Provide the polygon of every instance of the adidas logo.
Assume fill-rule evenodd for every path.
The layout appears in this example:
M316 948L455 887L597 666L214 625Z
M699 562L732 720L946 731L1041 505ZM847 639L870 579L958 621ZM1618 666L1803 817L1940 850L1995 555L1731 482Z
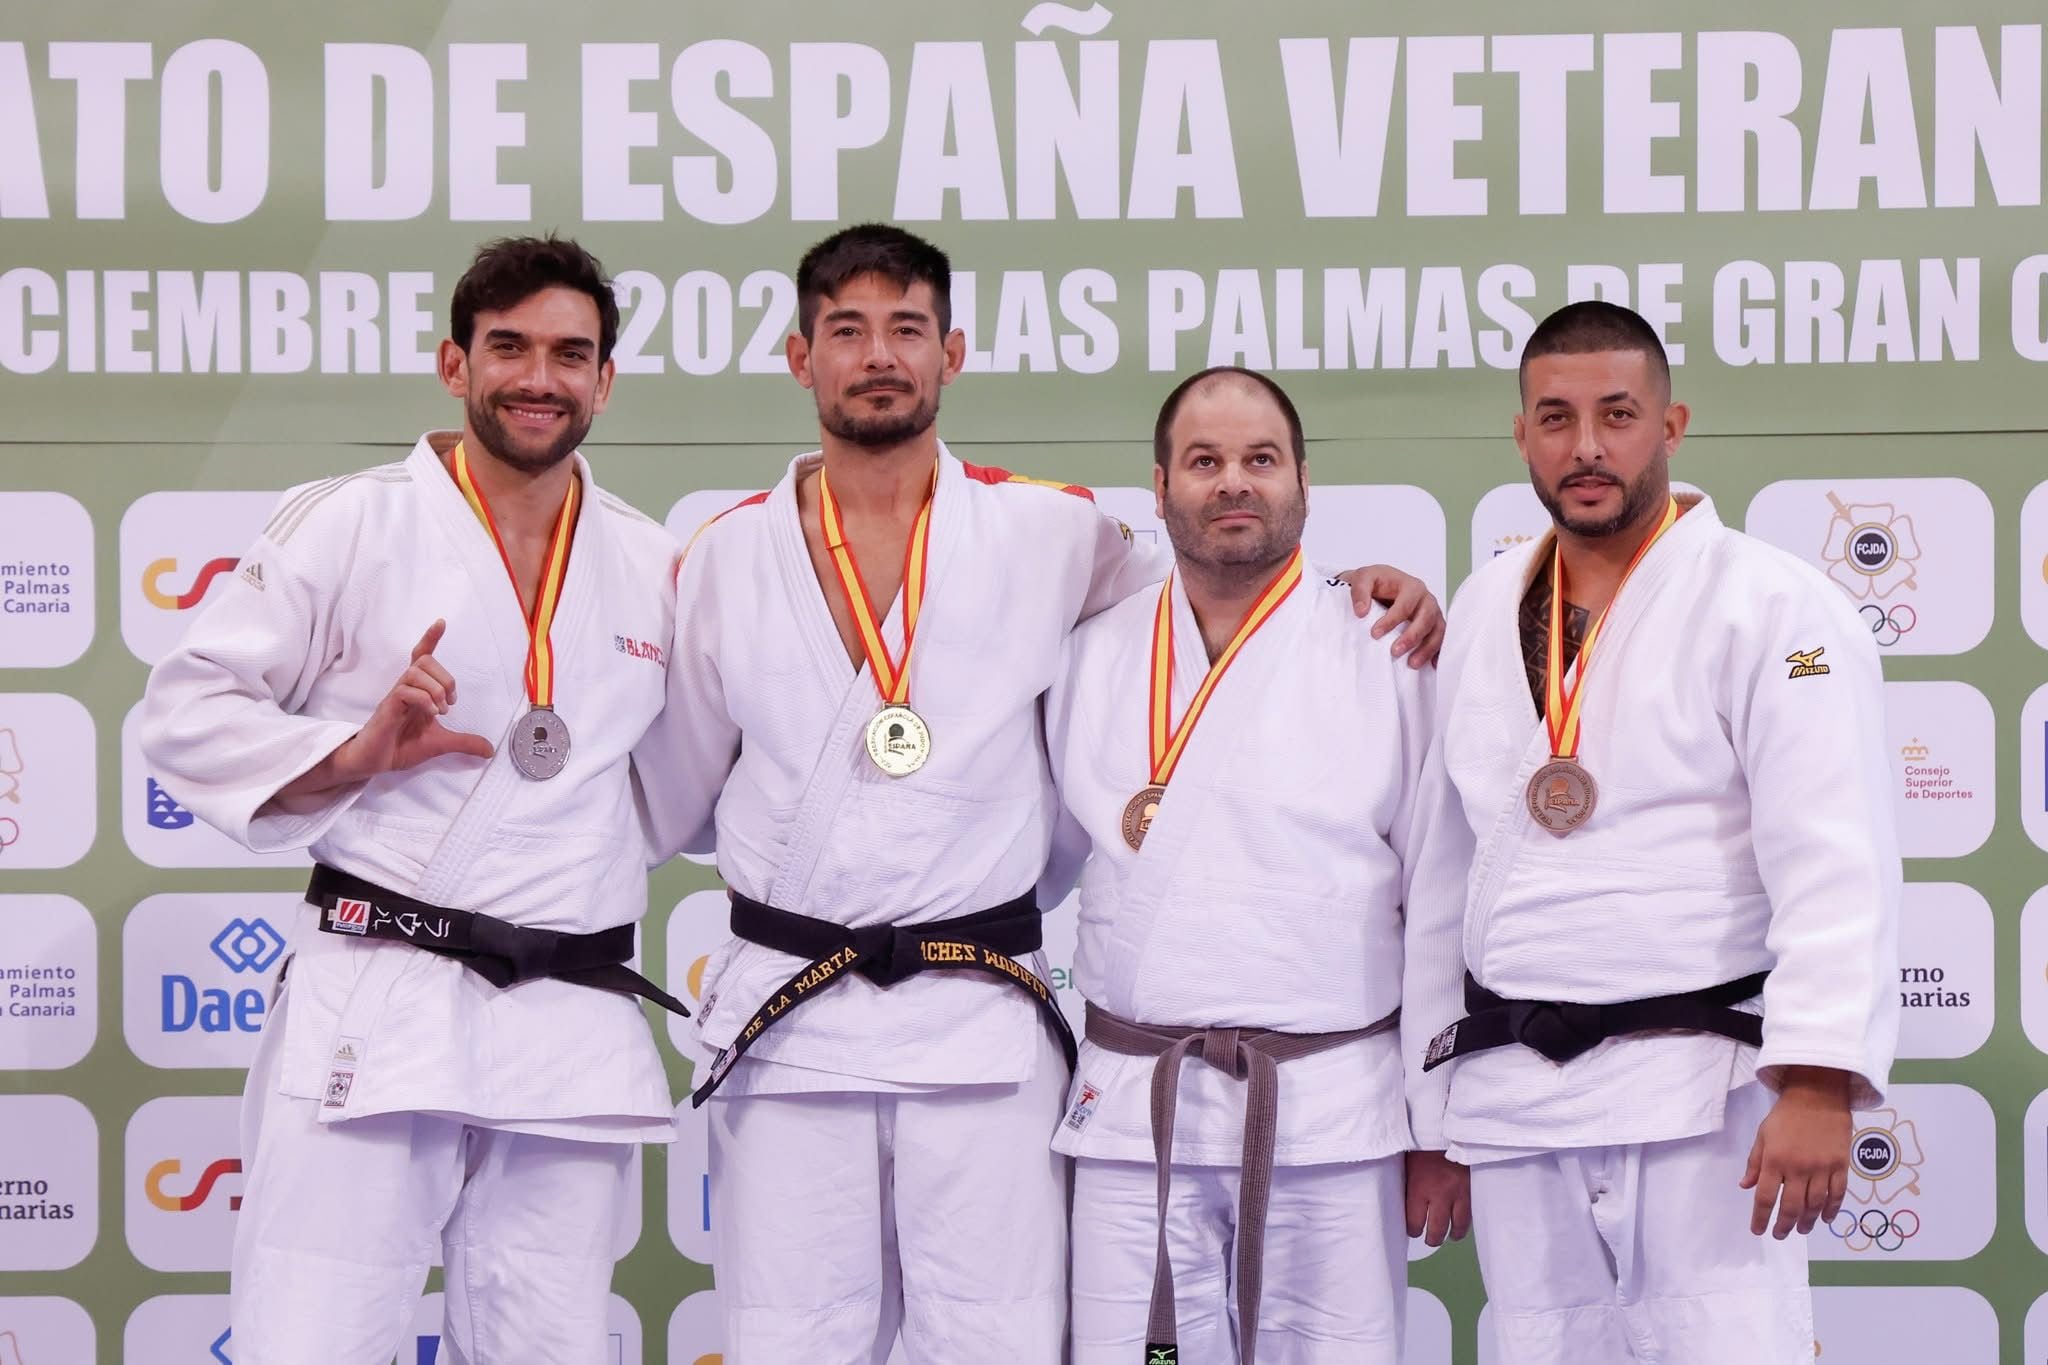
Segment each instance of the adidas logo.
M256 590L262 591L266 585L260 563L252 561L243 566L238 576Z

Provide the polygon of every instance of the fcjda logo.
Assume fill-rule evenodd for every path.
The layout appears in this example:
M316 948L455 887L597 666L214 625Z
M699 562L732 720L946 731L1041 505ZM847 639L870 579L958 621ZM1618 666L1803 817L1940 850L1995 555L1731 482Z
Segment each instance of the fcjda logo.
M265 992L254 987L228 988L201 985L190 976L167 972L161 979L161 1026L165 1033L181 1033L196 1029L203 1033L260 1032L267 1004ZM232 918L209 943L210 952L234 974L260 975L274 966L286 948L284 937L263 918L242 919Z

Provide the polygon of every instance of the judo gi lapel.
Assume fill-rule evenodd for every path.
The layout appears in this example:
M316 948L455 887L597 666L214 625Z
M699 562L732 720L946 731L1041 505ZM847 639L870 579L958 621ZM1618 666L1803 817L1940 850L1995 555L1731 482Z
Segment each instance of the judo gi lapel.
M914 781L917 777L891 778L873 770L865 754L865 727L883 703L867 663L854 667L837 632L826 594L839 588L820 581L805 540L796 491L798 480L816 464L816 455L799 456L770 498L771 532L776 566L791 606L791 627L799 632L817 670L823 694L838 697L837 711L794 815L791 834L768 895L769 904L790 908L800 905L814 868L828 841L832 820L850 788L858 781ZM946 579L965 535L964 475L960 463L941 447L930 528L927 605ZM904 624L903 595L900 588L879 628L891 657L901 658ZM919 703L917 657L911 659L911 705Z
M424 499L468 579L474 611L460 621L449 621L450 630L474 631L481 625L488 633L502 678L508 678L522 697L528 638L522 606L489 530L478 519L428 438L421 441L407 462L419 495ZM587 514L579 517L579 537ZM593 499L585 498L586 510Z
M1530 584L1551 560L1554 531L1538 542L1523 574L1503 601L1491 604L1486 639L1475 662L1483 672L1485 690L1499 689L1518 698L1517 712L1527 718L1532 731L1500 801L1492 828L1478 843L1471 879L1468 915L1485 915L1500 896L1526 842L1541 833L1545 841L1553 837L1538 827L1526 808L1525 791L1531 776L1551 757L1549 732L1530 695L1521 647L1520 606ZM1613 690L1628 667L1628 648L1638 625L1653 612L1663 589L1684 573L1720 525L1710 500L1701 498L1646 553L1610 607L1600 629L1598 651L1600 675L1590 685L1602 691L1588 692L1588 715L1610 722L1589 724L1585 752L1596 773L1603 758L1616 752L1625 737L1612 735ZM1567 675L1575 678L1579 662L1575 659Z

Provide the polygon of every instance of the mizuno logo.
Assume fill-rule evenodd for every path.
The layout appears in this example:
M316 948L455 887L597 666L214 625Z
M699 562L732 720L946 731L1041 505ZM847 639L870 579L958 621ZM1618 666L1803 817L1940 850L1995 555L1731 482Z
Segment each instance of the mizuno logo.
M1828 665L1817 662L1825 651L1825 647L1817 647L1807 651L1798 651L1788 654L1785 661L1793 666L1788 677L1794 679L1803 677L1825 675L1832 671Z

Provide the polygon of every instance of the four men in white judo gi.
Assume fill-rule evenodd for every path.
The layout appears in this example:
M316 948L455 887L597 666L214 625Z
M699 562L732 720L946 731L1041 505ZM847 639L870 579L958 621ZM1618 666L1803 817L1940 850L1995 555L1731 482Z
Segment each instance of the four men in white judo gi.
M1068 1333L1067 1155L1079 1156L1071 1330L1076 1360L1397 1361L1407 1233L1462 1232L1470 1195L1505 1360L1791 1360L1812 1344L1801 1243L1749 1236L1737 1197L1804 1233L1841 1203L1850 1111L1882 1090L1895 1026L1888 993L1896 886L1873 646L1825 580L1668 495L1665 465L1685 430L1653 332L1622 309L1566 310L1531 338L1516 435L1557 535L1479 572L1461 593L1440 683L1353 607L1399 576L1365 573L1345 592L1300 559L1308 477L1299 418L1277 385L1241 370L1203 374L1177 388L1158 419L1155 480L1177 571L1071 489L960 462L935 435L939 393L962 368L942 253L907 233L866 226L829 237L804 259L790 369L816 395L824 447L678 550L659 527L599 490L576 447L608 397L617 312L594 262L567 242L493 243L458 287L441 379L466 406L463 431L424 436L407 461L293 490L223 597L151 677L143 745L180 800L254 848L310 845L321 866L249 1087L234 1317L241 1362L388 1359L438 1241L448 1265L450 1359L594 1360L630 1145L669 1136L668 1087L635 995L674 1004L628 968L648 852L716 849L737 935L704 977L717 1264L733 1362L881 1361L899 1333L912 1361L1057 1361ZM1039 891L1059 895L1084 859L1079 979L1091 1011L1078 1071L1037 955Z

